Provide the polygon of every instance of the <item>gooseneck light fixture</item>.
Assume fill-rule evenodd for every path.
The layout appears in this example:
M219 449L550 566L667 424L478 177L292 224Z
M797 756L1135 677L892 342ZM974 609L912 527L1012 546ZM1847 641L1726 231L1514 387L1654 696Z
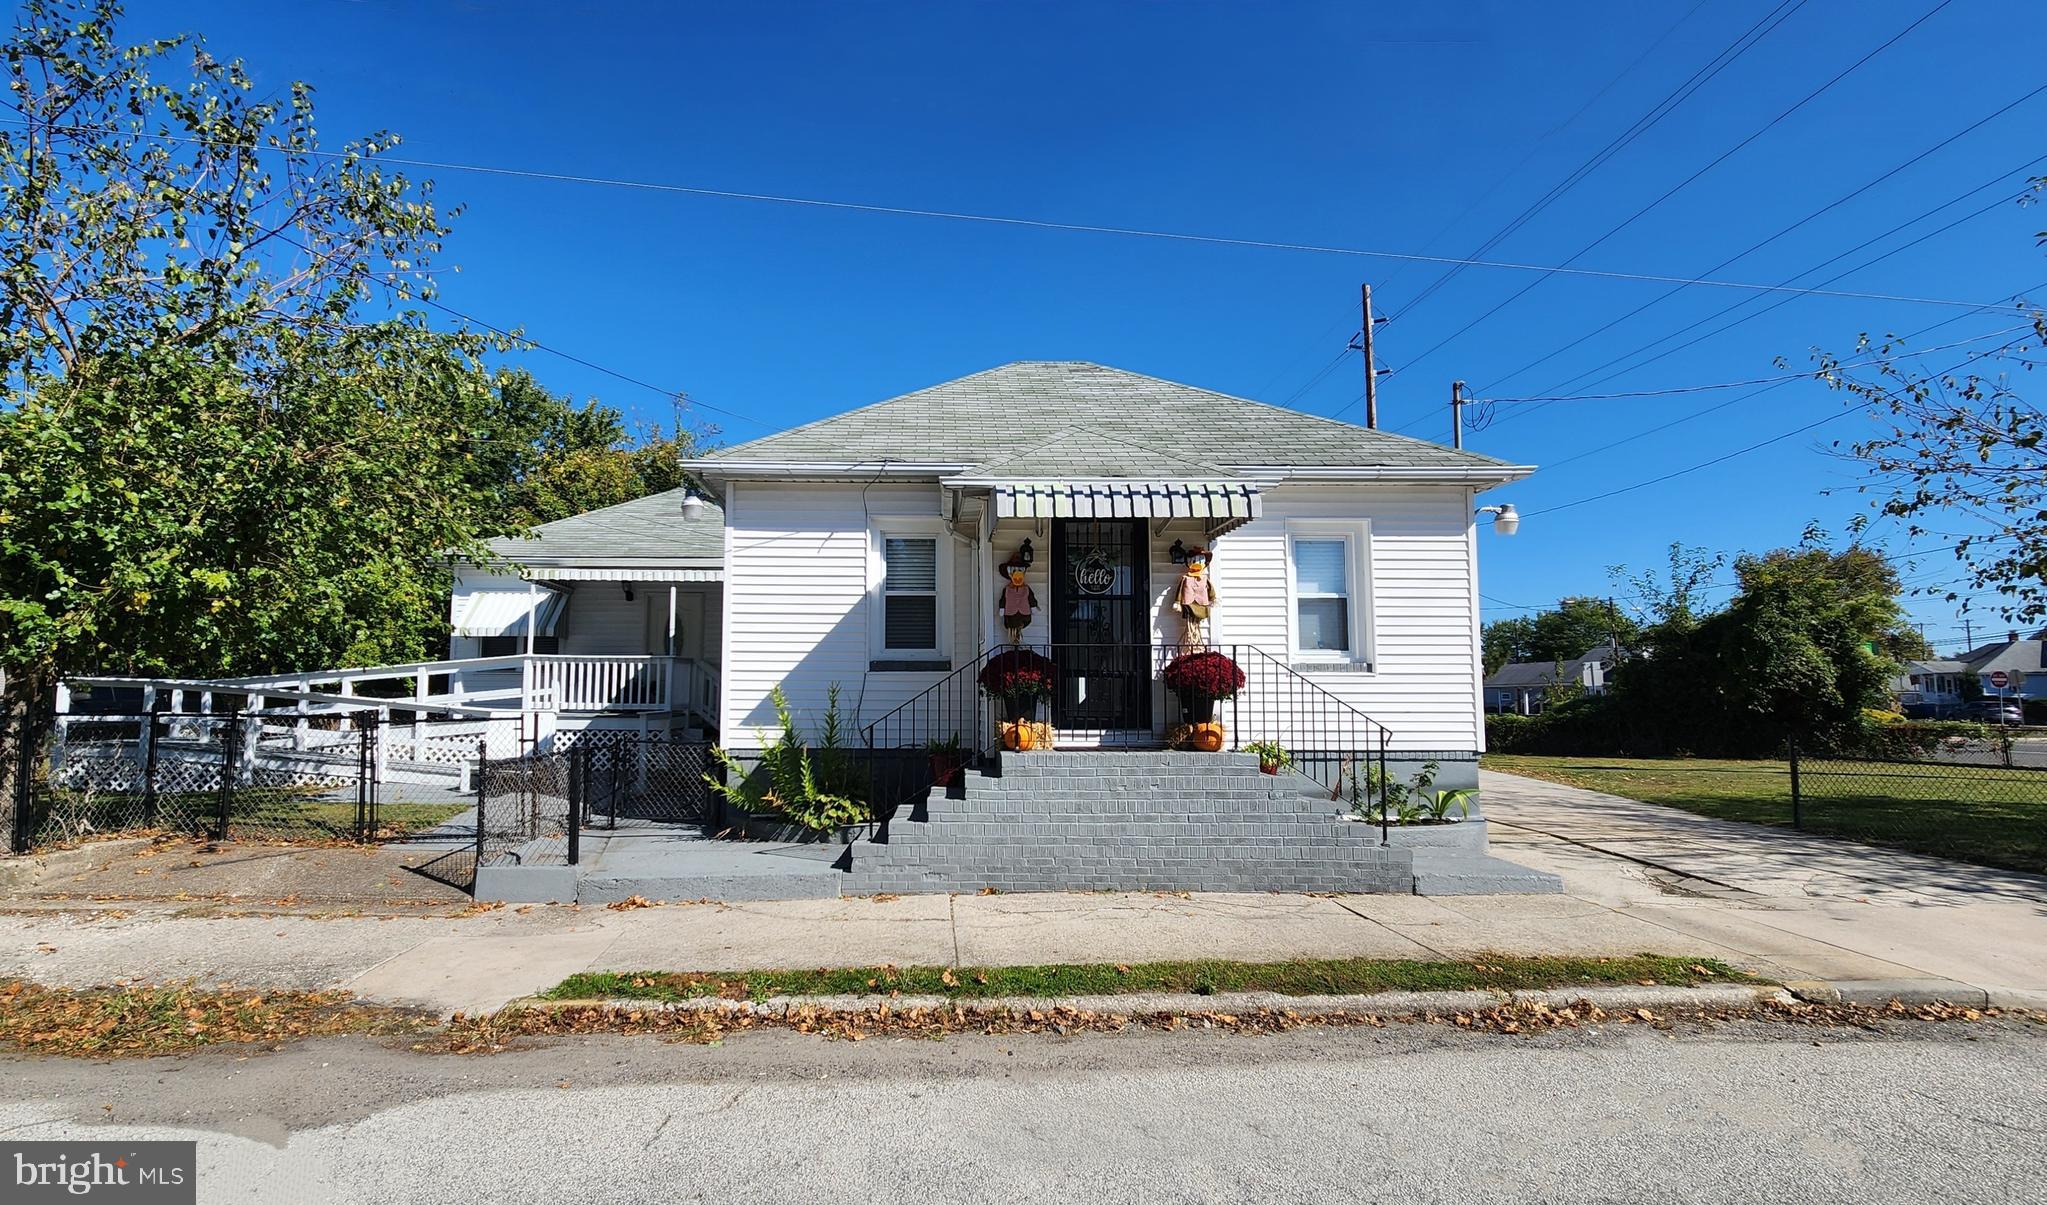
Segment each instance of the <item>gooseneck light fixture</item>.
M695 521L701 517L705 508L705 500L699 496L693 488L686 488L684 498L681 504L681 510L685 521Z
M1479 507L1477 513L1483 515L1492 515L1494 519L1494 529L1500 536L1511 537L1518 531L1521 519L1512 503Z

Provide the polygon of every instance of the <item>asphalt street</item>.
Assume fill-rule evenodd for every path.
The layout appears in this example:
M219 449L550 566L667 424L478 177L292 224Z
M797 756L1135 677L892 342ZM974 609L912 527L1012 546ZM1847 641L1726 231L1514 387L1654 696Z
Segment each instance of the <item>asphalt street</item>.
M371 1040L326 1040L253 1056L229 1051L146 1061L11 1060L1 1065L0 1128L6 1138L199 1137L201 1201L525 1202L822 1201L1531 1201L2006 1202L2047 1200L2047 1033L2038 1021L1900 1025L1878 1031L1757 1024L1660 1032L1641 1025L1508 1036L1418 1024L1252 1036L1201 1032L837 1042L783 1032L743 1034L712 1048L617 1037L567 1039L494 1056L427 1055Z

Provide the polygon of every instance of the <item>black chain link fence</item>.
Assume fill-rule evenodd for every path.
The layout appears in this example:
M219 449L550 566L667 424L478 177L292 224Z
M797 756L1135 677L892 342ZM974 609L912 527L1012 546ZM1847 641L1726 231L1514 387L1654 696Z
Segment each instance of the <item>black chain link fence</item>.
M223 839L390 841L451 837L474 808L478 742L513 748L518 719L385 717L376 709L311 715L247 712L215 714L73 714L54 716L33 748L21 747L10 805L9 846L16 851L115 834L160 831Z

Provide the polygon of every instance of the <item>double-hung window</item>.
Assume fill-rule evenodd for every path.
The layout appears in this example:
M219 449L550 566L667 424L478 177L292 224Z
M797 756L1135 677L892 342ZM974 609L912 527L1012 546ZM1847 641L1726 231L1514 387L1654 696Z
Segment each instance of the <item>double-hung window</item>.
M1293 655L1302 662L1339 664L1367 670L1371 661L1367 561L1368 529L1364 523L1307 521L1289 525L1287 545Z
M883 533L880 539L882 567L882 653L887 654L917 653L935 654L939 647L939 562L940 536Z

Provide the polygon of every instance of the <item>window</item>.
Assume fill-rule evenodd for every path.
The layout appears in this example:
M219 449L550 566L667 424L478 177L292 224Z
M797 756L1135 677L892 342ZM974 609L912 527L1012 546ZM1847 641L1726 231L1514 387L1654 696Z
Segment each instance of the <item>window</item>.
M1365 520L1289 519L1285 543L1287 615L1292 656L1301 670L1373 672L1373 619L1370 592L1370 526Z
M1293 562L1296 620L1296 649L1304 655L1349 654L1352 650L1351 596L1348 547L1346 538L1297 538L1293 543Z
M939 541L936 537L884 535L882 539L882 648L884 652L936 652L939 645Z
M496 657L522 655L526 652L526 639L522 634L479 637L479 657ZM537 635L534 640L534 653L538 655L556 655L559 651L560 640L556 635Z

